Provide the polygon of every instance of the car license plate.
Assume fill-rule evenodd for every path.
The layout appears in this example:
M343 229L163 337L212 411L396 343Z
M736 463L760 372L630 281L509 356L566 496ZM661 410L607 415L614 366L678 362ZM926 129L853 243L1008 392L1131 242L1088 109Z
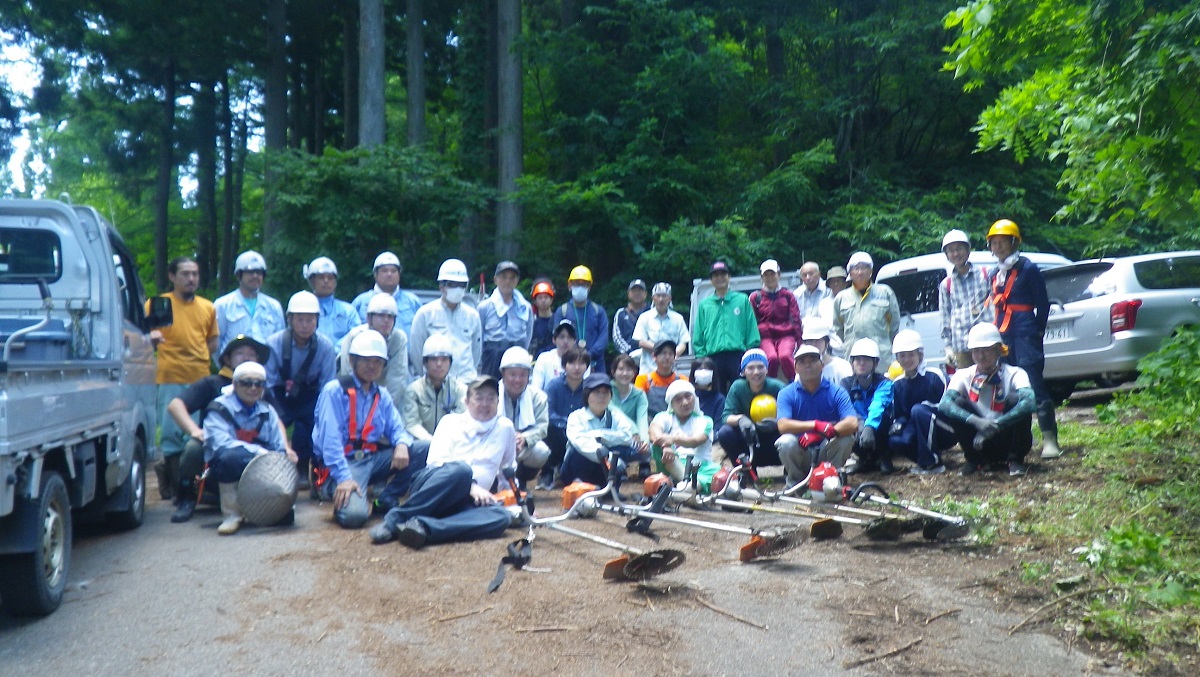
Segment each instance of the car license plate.
M1073 323L1068 321L1048 324L1044 338L1045 342L1070 340L1073 336Z

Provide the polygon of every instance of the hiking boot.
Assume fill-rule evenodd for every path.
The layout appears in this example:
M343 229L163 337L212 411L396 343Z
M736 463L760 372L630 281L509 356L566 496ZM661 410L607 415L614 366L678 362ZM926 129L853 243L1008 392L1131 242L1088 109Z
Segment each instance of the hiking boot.
M369 532L369 536L372 543L378 545L387 543L396 540L396 533L385 523L380 523L371 528Z
M428 532L418 519L414 517L405 522L400 529L396 536L403 545L413 549L419 549L424 546L428 537Z
M844 465L842 469L847 475L851 475L874 471L878 468L873 461L864 460L856 457L851 457Z
M1010 461L1008 464L1009 475L1014 477L1025 476L1027 473L1027 466L1017 461Z
M540 475L537 482L536 488L540 490L544 490L548 491L553 489L554 485L554 471L546 469Z
M909 474L925 476L942 474L946 472L946 467L942 463L937 465L926 468L919 466L915 466L909 469ZM963 474L967 475L966 468L964 465Z
M890 458L882 458L879 462L879 470L881 474L890 475L896 471Z
M966 462L962 467L960 471L960 476L971 476L977 474L981 469L981 465L976 463Z
M169 520L173 523L184 523L191 519L196 509L196 500L194 497L180 496L177 502L175 511Z

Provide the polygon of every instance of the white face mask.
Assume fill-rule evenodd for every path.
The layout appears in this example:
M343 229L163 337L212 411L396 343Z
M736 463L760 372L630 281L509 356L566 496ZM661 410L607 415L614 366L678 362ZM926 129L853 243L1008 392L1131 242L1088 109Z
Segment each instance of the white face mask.
M445 297L446 301L452 304L459 304L462 300L465 294L466 290L465 288L457 287L445 288Z
M572 297L575 302L582 302L588 300L589 288L586 286L573 286L570 288Z
M695 385L706 387L712 384L714 370L705 369L700 369L695 372Z

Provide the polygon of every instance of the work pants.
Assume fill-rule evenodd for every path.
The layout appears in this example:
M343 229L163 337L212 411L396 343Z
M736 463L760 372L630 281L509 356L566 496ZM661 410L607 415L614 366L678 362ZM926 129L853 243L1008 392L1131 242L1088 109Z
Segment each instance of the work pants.
M975 450L973 442L978 430L964 421L952 420L947 417L942 419L952 426L956 440L963 451L967 463L985 466L1010 462L1024 463L1025 458L1033 444L1032 426L1032 416L1027 415L1019 418L1000 430L986 442L981 450Z
M936 406L925 403L917 403L912 407L909 415L899 433L887 437L888 443L892 452L901 454L914 461L922 468L931 468L941 464L941 453L955 445L956 439L953 431L944 419L938 417Z
M415 475L425 468L429 447L429 441L415 441L409 448L409 463L404 469L397 471L391 467L392 452L390 448L364 455L362 459L357 461L351 456L347 457L351 478L360 486L360 492L353 493L345 506L334 510L334 519L342 528L357 529L364 525L372 512L368 498L369 488L372 483L387 482L376 499L382 508L391 508L397 505L399 498L409 491ZM336 484L331 476L324 486L326 500L332 499Z
M777 339L762 338L760 346L768 358L768 376L773 376L781 372L780 378L786 383L790 383L795 380L796 375L793 355L797 346L795 336L787 336Z
M427 531L426 543L439 543L453 541L466 541L500 537L512 521L512 515L501 505L477 506L470 494L473 482L471 466L463 462L456 461L438 466L426 467L417 474L413 482L413 491L405 503L388 511L384 523L395 533L411 518L416 518Z

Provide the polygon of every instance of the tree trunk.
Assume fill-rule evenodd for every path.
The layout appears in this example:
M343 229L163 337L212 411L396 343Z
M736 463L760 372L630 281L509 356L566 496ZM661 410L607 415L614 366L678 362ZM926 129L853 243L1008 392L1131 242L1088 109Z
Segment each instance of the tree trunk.
M159 146L154 209L155 217L155 275L157 287L160 292L167 291L169 283L168 273L169 253L168 245L169 229L169 207L172 190L174 162L173 158L176 98L175 65L173 58L168 58L162 83L164 93Z
M277 152L287 147L288 103L287 97L288 79L286 32L287 26L286 0L268 0L267 17L268 62L265 82L264 127L265 142L267 150L264 177L267 188L264 198L265 214L263 233L263 242L270 242L280 229L280 222L272 212L273 196L271 187L274 177L270 156L272 151Z
M367 147L379 145L384 142L385 120L384 95L384 23L383 0L360 0L359 55L360 62L359 75L359 90L360 112L359 139L360 145Z
M343 146L347 149L359 146L359 126L360 122L359 99L359 55L358 51L359 33L359 16L358 5L355 0L351 0L342 4L344 29L343 44Z
M516 44L521 32L521 11L520 0L499 0L497 16L497 81L498 85L497 182L499 197L496 213L496 230L495 253L499 259L515 259L518 252L518 238L522 225L521 205L516 201L517 182L523 170L522 105L522 78L521 57Z
M223 74L222 89L221 120L221 135L223 174L223 212L220 243L221 251L217 264L218 289L223 291L232 288L232 263L236 254L237 242L234 236L234 214L235 192L234 178L237 164L234 157L233 136L233 121L228 70Z
M200 217L197 221L197 255L200 271L201 287L207 287L216 276L217 242L216 177L217 107L215 88L216 83L211 80L198 83L194 111L196 128L197 174L197 201Z
M781 93L786 85L785 81L786 75L785 44L779 33L781 17L778 11L770 11L766 20L766 61L768 76L768 81L771 88L771 97L774 102L774 111L782 110ZM773 145L772 150L776 167L781 166L788 158L787 150L782 142L778 142Z
M410 146L420 145L427 140L426 115L426 95L425 52L423 22L423 0L407 0L407 69L408 77L407 100L407 141Z

